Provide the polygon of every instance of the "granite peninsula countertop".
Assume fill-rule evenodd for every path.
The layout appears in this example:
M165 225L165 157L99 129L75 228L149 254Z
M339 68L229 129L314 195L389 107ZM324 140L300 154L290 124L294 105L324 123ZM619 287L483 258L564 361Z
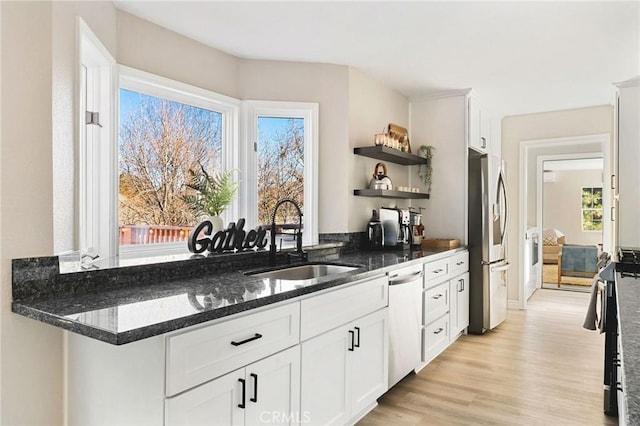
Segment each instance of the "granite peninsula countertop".
M621 342L623 355L623 388L626 399L627 413L626 425L640 425L640 279L627 276L623 277L618 271L616 275L616 289L618 309L619 333L619 338Z
M246 274L275 268L255 265L241 260L253 259L246 256L226 257L227 268L209 273L204 268L199 275L183 278L174 276L172 270L183 266L162 264L149 272L149 266L142 276L130 273L135 267L116 268L97 272L86 272L76 276L85 282L73 287L73 274L60 275L58 261L39 261L38 266L45 270L46 279L32 278L33 274L29 268L19 269L15 264L12 312L112 344L121 345L242 312L367 278L382 275L398 267L443 258L464 248L443 250L423 251L359 251L314 257L309 263L325 262L357 267L353 271L304 281L267 280ZM69 286L73 291L54 291L50 289ZM188 266L200 267L205 264L196 260ZM95 275L95 283L90 281L91 274Z

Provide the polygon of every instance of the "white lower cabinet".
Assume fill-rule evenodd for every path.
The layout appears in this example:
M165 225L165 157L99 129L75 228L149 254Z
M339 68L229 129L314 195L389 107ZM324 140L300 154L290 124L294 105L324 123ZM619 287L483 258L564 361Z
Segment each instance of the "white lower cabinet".
M301 360L301 417L308 424L317 425L344 424L348 423L370 406L387 390L388 372L388 311L384 308L357 320L324 333L302 343Z
M450 288L451 302L450 315L451 313L451 338L455 337L469 326L469 273L467 272L449 281Z
M165 424L169 426L190 426L215 424L234 425L277 424L297 424L304 420L299 417L300 385L300 350L298 345L289 349L271 356L166 400L165 407L166 413Z

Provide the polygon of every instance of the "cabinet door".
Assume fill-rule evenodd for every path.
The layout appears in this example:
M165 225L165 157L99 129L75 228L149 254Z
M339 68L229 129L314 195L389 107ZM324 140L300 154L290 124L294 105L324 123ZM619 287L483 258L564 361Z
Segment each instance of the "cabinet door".
M246 414L245 421L246 425L263 424L275 424L288 425L303 422L304 418L300 417L300 352L299 345L269 357L246 367Z
M485 152L481 138L481 112L479 102L474 98L469 96L468 105L468 146L480 152Z
M165 426L190 426L215 424L228 425L244 425L244 411L239 405L242 401L243 384L238 380L244 378L244 369L240 369L179 395L166 399L165 406Z
M370 405L388 389L388 309L382 309L352 323L352 329L355 335L354 351L350 352L351 380L352 384L351 407L352 416L356 415Z
M455 321L456 329L455 330L455 334L464 330L469 324L469 274L468 272L452 280L456 289L455 298L456 296L456 317L454 321L453 317L451 322Z
M348 366L348 354L352 354L351 337L352 326L349 324L324 333L301 344L301 414L308 424L318 425L345 424L350 418L351 409L350 405L351 401L349 396L351 392L350 382L347 378L349 373Z

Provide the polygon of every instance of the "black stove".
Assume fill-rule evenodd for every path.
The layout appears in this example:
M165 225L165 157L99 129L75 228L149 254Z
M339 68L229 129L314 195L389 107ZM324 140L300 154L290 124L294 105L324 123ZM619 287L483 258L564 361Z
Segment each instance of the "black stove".
M632 276L637 279L640 275L640 248L632 248L618 247L618 260L616 264L616 271L620 272L624 276Z

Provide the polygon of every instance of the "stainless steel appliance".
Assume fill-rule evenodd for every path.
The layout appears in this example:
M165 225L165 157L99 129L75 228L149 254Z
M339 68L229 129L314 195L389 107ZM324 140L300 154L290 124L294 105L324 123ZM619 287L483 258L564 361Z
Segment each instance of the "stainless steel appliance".
M389 375L388 386L391 387L416 368L421 363L421 335L422 303L423 271L422 265L415 265L391 272L389 278Z
M400 230L399 241L403 244L410 244L412 237L412 232L410 218L410 211L407 209L398 209L400 217Z
M470 283L469 289L470 301L470 316L469 333L481 334L499 325L507 316L507 273L509 266L506 256L506 231L508 212L504 172L504 163L494 156L469 150L468 200Z
M412 236L411 239L411 243L413 246L420 247L422 240L424 227L422 224L422 214L411 210L410 215L410 232Z
M398 243L400 239L400 219L399 210L395 208L380 207L380 220L382 223L384 237L383 240L384 247L395 247Z

